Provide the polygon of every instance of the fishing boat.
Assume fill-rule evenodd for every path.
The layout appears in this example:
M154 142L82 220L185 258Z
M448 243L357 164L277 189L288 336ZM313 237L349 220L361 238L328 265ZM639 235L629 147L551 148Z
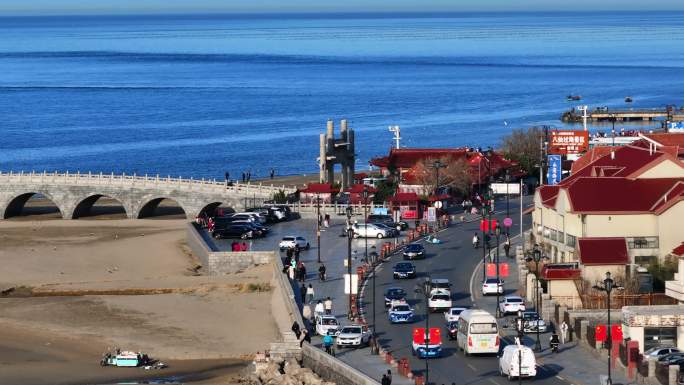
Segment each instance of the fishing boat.
M125 351L121 351L117 350L116 352L108 352L104 354L100 362L101 366L135 367L146 365L150 363L149 357L145 354L137 352Z
M567 97L567 101L579 101L583 98L579 95L568 95Z
M628 103L634 102L633 101L632 97L628 96L625 98L625 102Z

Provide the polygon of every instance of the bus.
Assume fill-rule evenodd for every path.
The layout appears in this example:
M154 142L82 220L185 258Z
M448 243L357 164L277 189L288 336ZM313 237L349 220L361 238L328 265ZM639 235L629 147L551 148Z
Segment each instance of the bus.
M457 342L458 348L463 351L465 355L473 354L498 353L500 345L500 340L498 332L498 327L496 319L489 313L483 310L475 309L469 309L462 312L458 321Z

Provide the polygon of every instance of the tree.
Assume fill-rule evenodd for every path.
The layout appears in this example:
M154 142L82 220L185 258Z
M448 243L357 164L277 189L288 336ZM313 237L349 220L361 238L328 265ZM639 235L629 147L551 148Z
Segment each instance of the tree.
M447 186L465 195L470 192L472 185L472 177L470 171L470 167L466 160L462 158L458 159L451 157L444 157L442 158L430 158L418 161L412 170L412 172L418 184L425 186L424 195L429 195L439 187ZM445 166L440 168L438 174L433 164L438 160ZM436 180L439 175L439 181Z
M540 146L540 139L544 133L543 129L537 126L526 129L514 129L509 135L502 137L501 148L506 158L516 161L520 166L524 170L530 175L534 175L536 167L538 167L541 161Z

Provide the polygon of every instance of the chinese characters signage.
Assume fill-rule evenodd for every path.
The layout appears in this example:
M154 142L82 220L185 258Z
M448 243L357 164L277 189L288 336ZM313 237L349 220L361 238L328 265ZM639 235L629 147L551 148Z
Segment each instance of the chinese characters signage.
M556 131L550 131L550 141L548 151L549 154L576 154L584 152L588 148L589 138L588 131L566 130L558 130Z
M548 164L547 183L550 185L554 185L558 184L561 180L562 176L562 161L560 155L548 155Z

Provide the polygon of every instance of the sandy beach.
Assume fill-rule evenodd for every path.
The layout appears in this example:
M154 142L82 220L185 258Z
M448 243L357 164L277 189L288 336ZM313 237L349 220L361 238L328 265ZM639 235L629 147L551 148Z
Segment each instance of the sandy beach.
M0 299L0 384L26 384L31 385L108 383L141 377L152 378L194 374L183 383L213 384L215 380L223 384L244 368L253 353L265 350L269 343L278 339L278 332L270 310L272 266L259 266L231 276L214 277L198 276L194 269L198 264L185 247L184 220L119 220L105 219L96 221L30 220L0 222L0 257L4 261L0 273L0 288L8 293ZM115 347L144 352L171 365L168 369L156 372L99 366L99 359L104 352ZM104 291L121 295L79 295Z

